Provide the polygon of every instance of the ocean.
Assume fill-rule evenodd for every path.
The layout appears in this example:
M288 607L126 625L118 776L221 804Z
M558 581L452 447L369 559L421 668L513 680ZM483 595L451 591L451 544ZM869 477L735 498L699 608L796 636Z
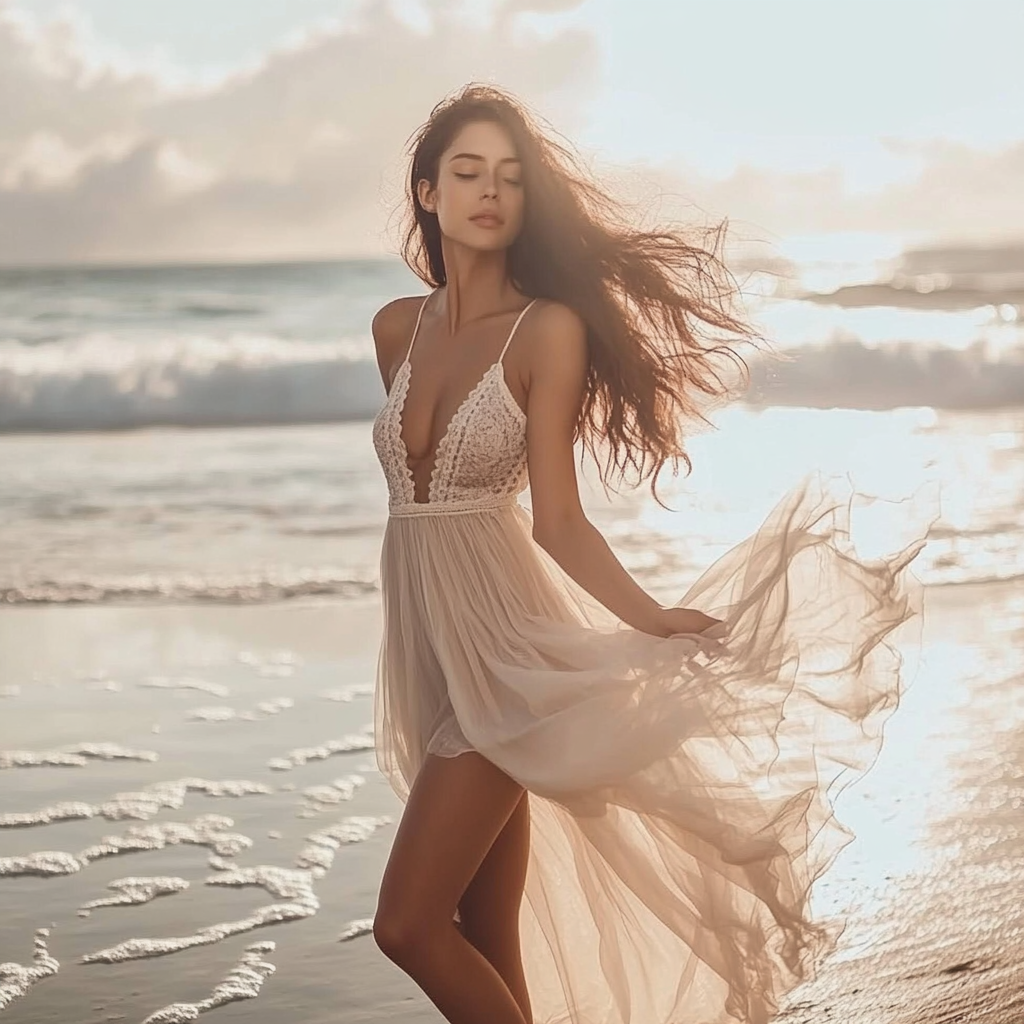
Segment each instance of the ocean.
M384 398L368 328L374 311L393 296L423 292L422 286L397 259L282 264L0 269L0 598L7 604L130 601L250 601L366 595L376 589L377 551L386 516L386 494L370 442L370 421ZM693 475L662 481L668 513L641 490L606 499L587 465L582 482L587 510L639 581L666 598L680 591L712 558L743 537L802 474L816 470L849 475L867 493L896 498L926 484L941 489L943 514L917 570L927 584L953 584L1024 576L1024 268L1015 254L995 251L981 264L953 251L943 261L912 253L883 281L874 269L815 260L780 273L747 275L752 314L789 362L757 363L749 397L716 415L715 429L692 438Z
M214 1009L226 1020L425 1024L437 1015L419 988L380 953L369 934L401 804L373 763L373 681L380 635L378 560L387 496L370 440L370 421L383 397L368 330L373 311L393 296L423 291L411 274L393 260L279 265L0 270L0 820L0 1011L19 1024L97 1024L118 1020L179 1024ZM847 922L840 950L786 1002L786 1021L939 1024L951 1015L1003 1024L1021 1020L1019 956L1024 758L1024 267L1009 253L906 255L889 271L816 257L779 272L749 274L753 313L788 361L754 365L754 388L690 441L693 475L663 479L664 509L644 490L604 496L589 465L580 479L586 511L630 571L663 602L677 599L714 558L755 530L776 502L809 472L845 476L874 500L855 507L856 544L863 555L899 547L938 506L942 513L912 571L927 585L921 649L910 643L906 690L869 778L843 792L837 812L857 837L813 895L815 912Z

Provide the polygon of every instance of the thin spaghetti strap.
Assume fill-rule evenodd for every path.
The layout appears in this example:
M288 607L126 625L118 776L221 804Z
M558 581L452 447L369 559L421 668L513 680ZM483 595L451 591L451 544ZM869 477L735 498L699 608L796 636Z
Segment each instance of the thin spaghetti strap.
M527 312L538 299L534 298L528 304L519 314L510 332L503 349L497 361L498 363L502 362L505 354L520 323Z
M410 357L413 346L417 336L420 323L426 304L430 297L429 293L421 304L404 361L408 361Z

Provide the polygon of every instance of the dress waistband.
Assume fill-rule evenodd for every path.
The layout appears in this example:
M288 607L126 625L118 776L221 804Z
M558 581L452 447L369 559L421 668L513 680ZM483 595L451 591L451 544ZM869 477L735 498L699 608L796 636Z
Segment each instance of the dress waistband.
M491 498L483 498L447 501L395 503L389 506L389 516L396 517L443 516L468 514L517 507L518 502L515 496L503 496Z

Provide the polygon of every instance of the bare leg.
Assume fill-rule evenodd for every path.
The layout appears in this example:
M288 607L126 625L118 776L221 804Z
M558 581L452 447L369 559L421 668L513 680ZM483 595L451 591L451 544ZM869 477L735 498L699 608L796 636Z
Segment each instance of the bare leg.
M519 911L525 884L530 848L530 822L529 795L524 791L518 804L495 841L459 903L459 912L463 934L487 959L503 978L527 1021L532 1021L531 1006L522 964L519 925Z
M523 788L476 752L468 752L452 759L428 755L413 784L382 880L373 933L380 950L415 980L450 1024L529 1024L512 993L493 964L456 929L453 918L461 898L522 797Z

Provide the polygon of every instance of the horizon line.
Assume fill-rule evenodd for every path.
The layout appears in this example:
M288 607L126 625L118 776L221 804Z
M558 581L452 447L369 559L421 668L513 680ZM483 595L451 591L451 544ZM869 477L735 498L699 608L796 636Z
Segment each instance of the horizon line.
M54 270L100 270L173 269L208 268L212 267L289 266L344 263L403 263L400 256L385 254L292 257L242 258L219 259L215 258L154 260L143 260L132 262L112 260L7 263L0 260L0 273L9 271Z

